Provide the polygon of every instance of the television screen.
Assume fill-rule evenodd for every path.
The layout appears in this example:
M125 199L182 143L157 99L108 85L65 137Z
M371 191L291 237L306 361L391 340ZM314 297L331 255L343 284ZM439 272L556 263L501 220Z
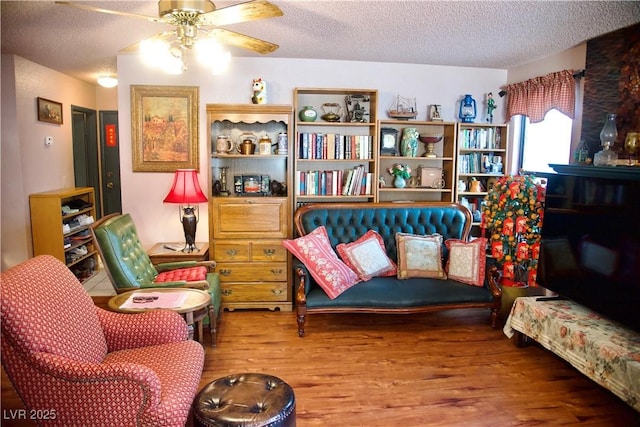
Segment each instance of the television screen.
M613 168L589 166L565 166L553 165L560 173L549 176L546 193L546 202L543 221L541 251L537 274L537 280L540 285L565 297L576 301L612 319L640 331L640 172L631 168Z

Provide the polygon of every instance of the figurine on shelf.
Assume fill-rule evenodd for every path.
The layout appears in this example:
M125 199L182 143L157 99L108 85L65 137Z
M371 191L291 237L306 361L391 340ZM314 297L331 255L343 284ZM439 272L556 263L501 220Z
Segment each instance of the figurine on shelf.
M276 180L271 180L270 185L271 196L286 196L287 191L285 185L282 183Z
M489 123L493 123L493 112L497 107L493 98L493 95L490 91L487 95L487 120Z
M267 93L266 82L259 78L257 79L253 79L252 84L253 93L252 100L252 104L267 104Z

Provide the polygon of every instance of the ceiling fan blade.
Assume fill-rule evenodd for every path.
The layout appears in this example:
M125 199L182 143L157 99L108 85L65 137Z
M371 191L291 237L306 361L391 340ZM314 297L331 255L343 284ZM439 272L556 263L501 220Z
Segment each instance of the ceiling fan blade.
M242 48L264 54L270 53L278 49L279 45L238 33L224 29L217 28L210 31L211 36L215 37L219 42L233 46Z
M167 41L169 42L175 39L175 31L165 31L167 32L162 32L154 35L144 40L153 41ZM136 53L140 50L140 45L142 41L135 43L120 50L120 52L125 53Z
M164 22L159 18L142 15L119 11L104 9L86 5L64 1L55 1L55 4L70 6L80 9L108 14L130 17L146 20L150 22Z
M199 20L199 25L206 25L221 26L250 21L280 16L284 15L279 7L265 0L254 0L219 9L200 15Z

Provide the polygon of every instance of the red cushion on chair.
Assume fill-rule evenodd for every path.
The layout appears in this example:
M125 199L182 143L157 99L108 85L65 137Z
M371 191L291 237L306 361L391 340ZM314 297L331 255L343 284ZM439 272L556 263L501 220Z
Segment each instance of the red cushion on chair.
M154 281L156 283L179 281L185 281L189 282L206 280L207 268L204 266L200 266L196 267L186 268L163 272L158 275Z

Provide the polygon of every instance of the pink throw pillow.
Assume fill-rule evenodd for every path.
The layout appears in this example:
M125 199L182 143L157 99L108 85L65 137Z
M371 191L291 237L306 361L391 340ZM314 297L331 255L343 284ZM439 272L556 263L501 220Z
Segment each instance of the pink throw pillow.
M307 268L311 275L327 294L330 299L334 299L342 293L360 281L356 273L349 268L345 263L340 260L331 246L325 226L320 226L307 235L294 239L289 239L282 242L283 246L302 262Z

